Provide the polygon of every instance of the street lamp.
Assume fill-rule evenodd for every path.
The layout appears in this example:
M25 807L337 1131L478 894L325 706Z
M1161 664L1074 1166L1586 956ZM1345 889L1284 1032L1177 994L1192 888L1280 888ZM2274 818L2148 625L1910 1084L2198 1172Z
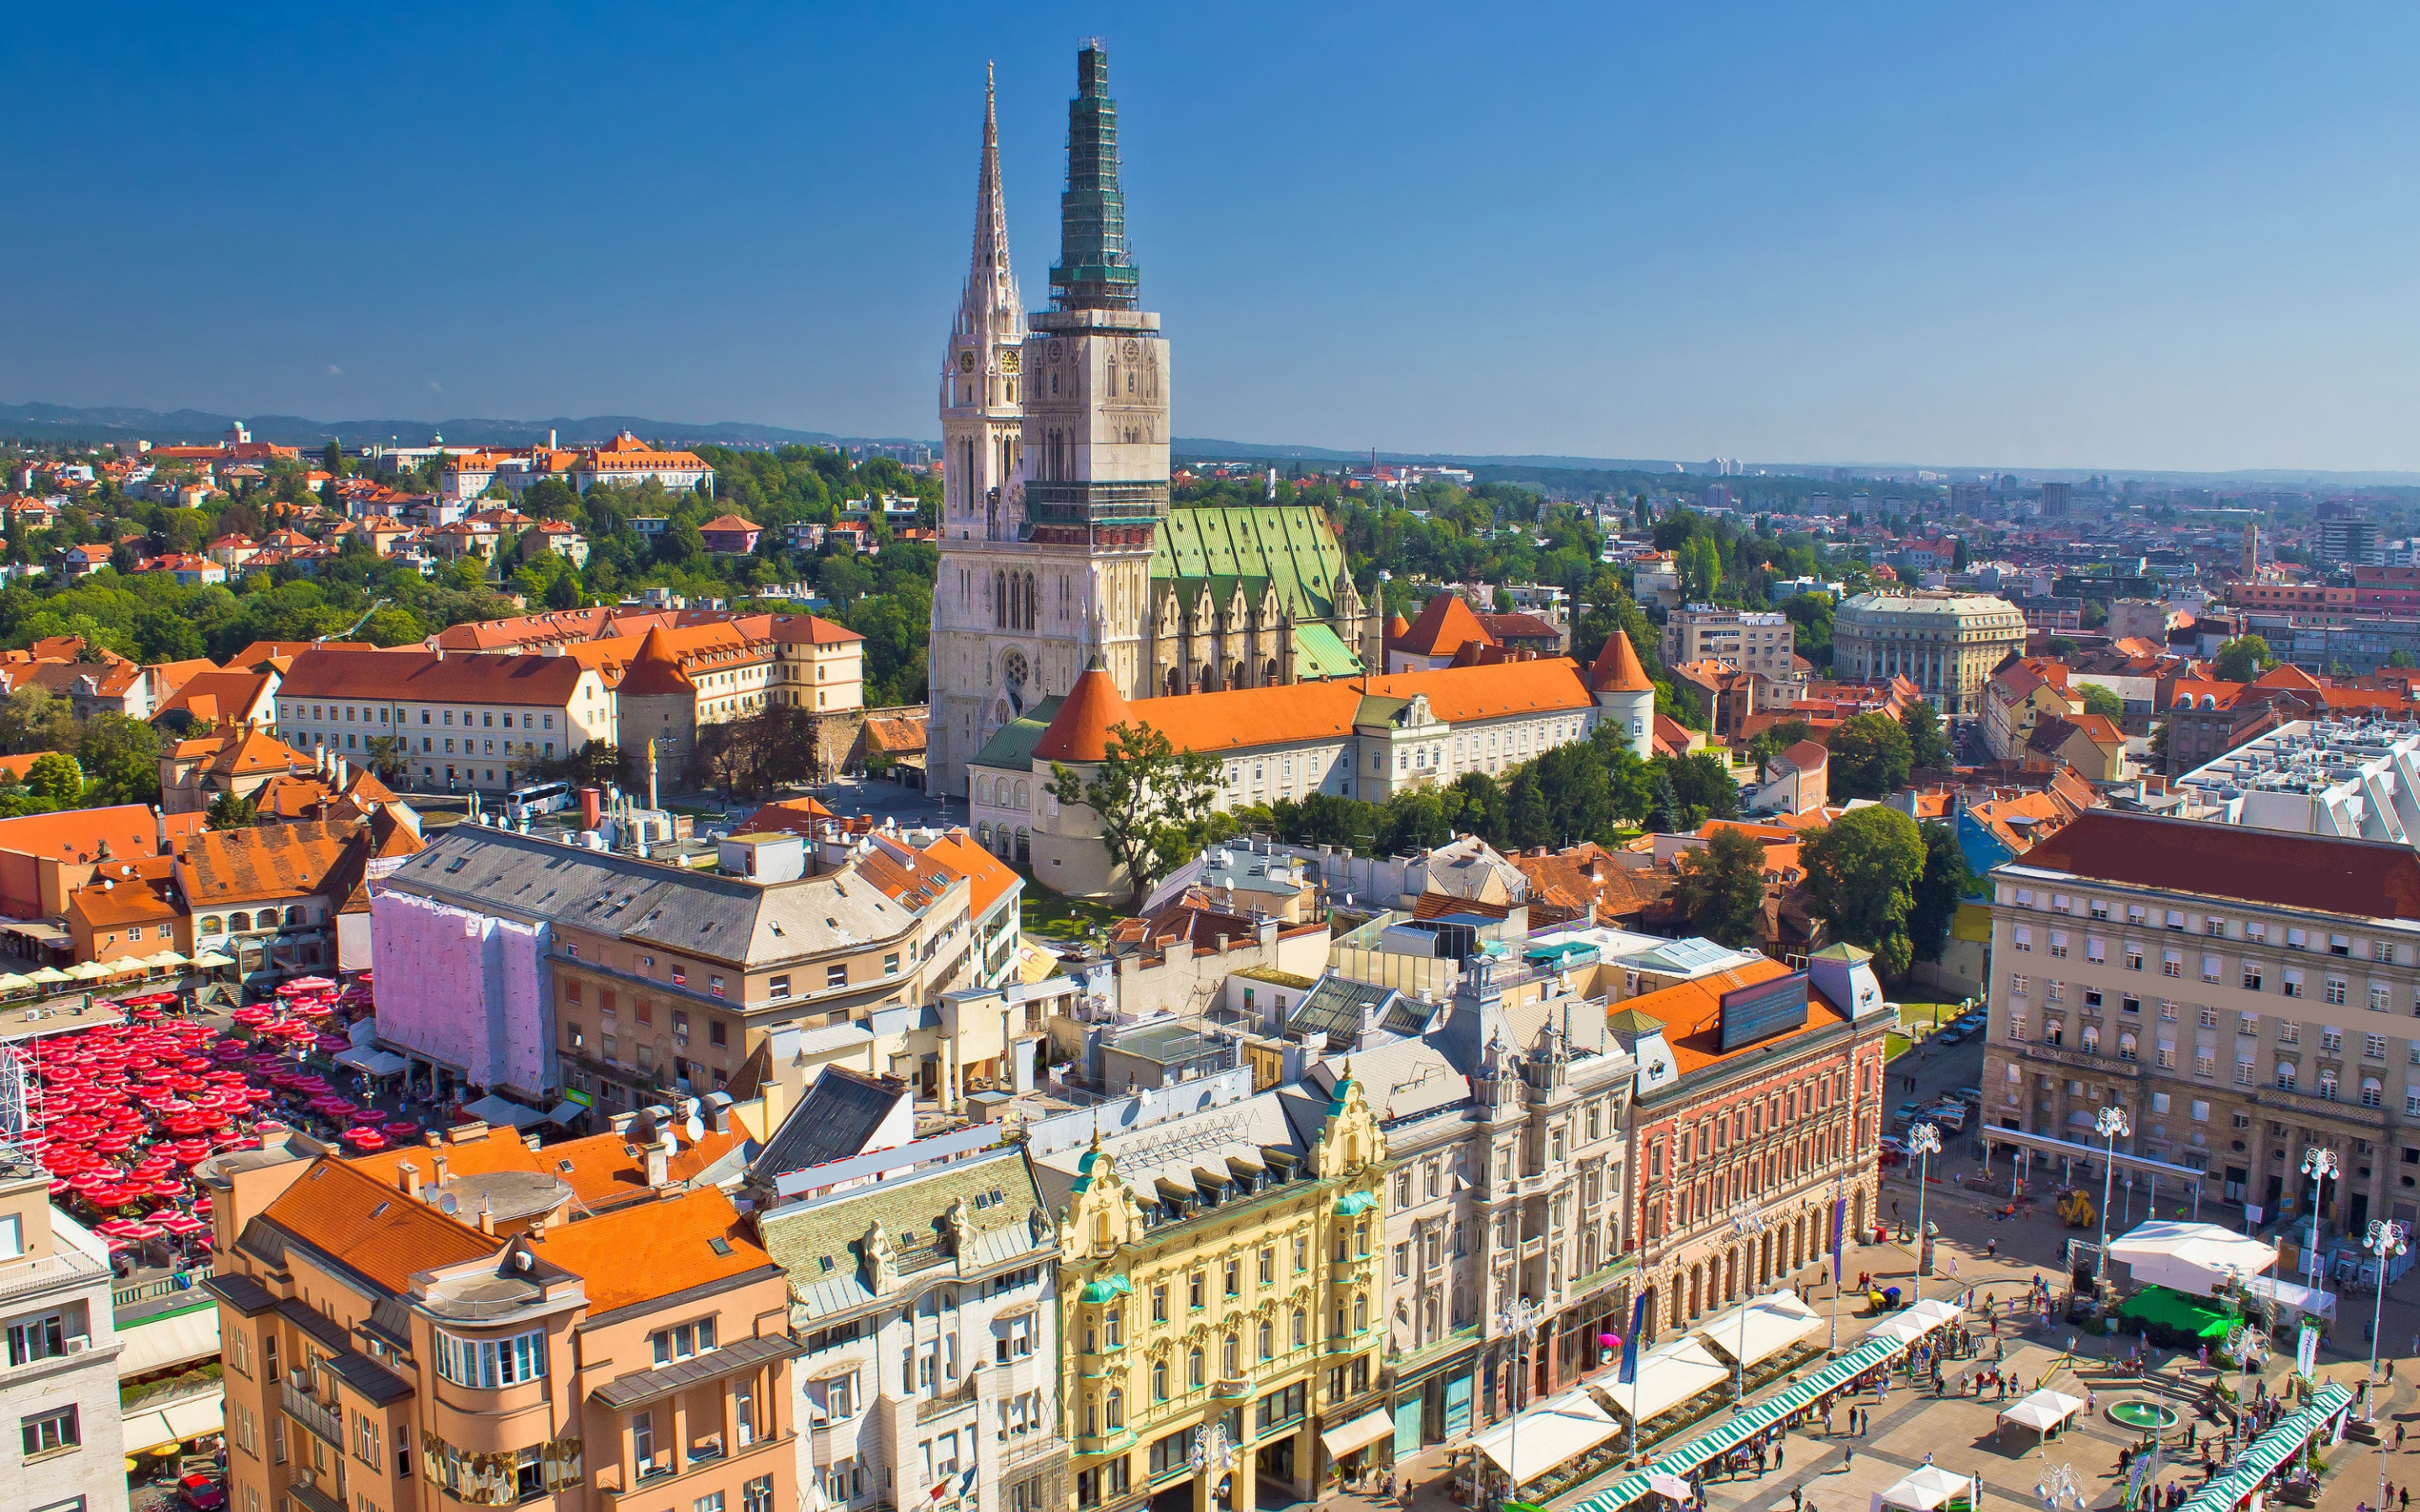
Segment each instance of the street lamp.
M1511 1408L1511 1429L1508 1440L1508 1479L1512 1494L1506 1500L1519 1500L1520 1485L1517 1476L1517 1430L1521 1406L1521 1385L1524 1373L1523 1340L1538 1327L1544 1316L1544 1310L1526 1296L1513 1298L1499 1310L1498 1330L1512 1337L1513 1348L1513 1379L1508 1395Z
M2314 1181L2310 1216L2310 1239L2308 1250L2310 1286L2315 1292L2320 1289L2320 1274L2319 1261L2319 1226L2325 1181L2339 1171L2334 1147L2313 1146L2306 1149L2302 1169Z
M2107 1157L2104 1164L2104 1196L2101 1211L2102 1227L2100 1253L2096 1264L2096 1296L2105 1276L2106 1254L2109 1242L2107 1213L2114 1183L2114 1149L2116 1139L2129 1135L2130 1129L2123 1106L2113 1104L2102 1109L2095 1119L2095 1132L2107 1142Z
M1740 1312L1740 1348L1734 1359L1737 1375L1737 1402L1742 1408L1745 1405L1745 1356L1748 1304L1747 1276L1756 1238L1765 1232L1766 1219L1760 1206L1750 1200L1732 1205L1730 1211L1730 1228L1734 1236L1746 1242L1741 1248L1736 1276Z
M1198 1476L1222 1476L1231 1471L1233 1458L1223 1416L1212 1422L1206 1434L1197 1435L1189 1464ZM1215 1506L1218 1498L1215 1481L1209 1485L1208 1502Z
M1927 1235L1924 1215L1925 1194L1930 1153L1940 1152L1942 1147L1938 1128L1929 1121L1914 1125L1907 1137L1907 1149L1919 1158L1918 1209L1916 1231L1916 1280L1912 1280L1911 1289L1920 1290L1920 1278L1925 1273Z
M2391 1260L2403 1255L2408 1247L2406 1225L2391 1220L2372 1220L2368 1226L2364 1246L2377 1257L2379 1267L2371 1337L2372 1352L2365 1407L2365 1422L2374 1421L2379 1335L2382 1325L2382 1302L2387 1284L2387 1269ZM2381 1490L2381 1505L2384 1500Z

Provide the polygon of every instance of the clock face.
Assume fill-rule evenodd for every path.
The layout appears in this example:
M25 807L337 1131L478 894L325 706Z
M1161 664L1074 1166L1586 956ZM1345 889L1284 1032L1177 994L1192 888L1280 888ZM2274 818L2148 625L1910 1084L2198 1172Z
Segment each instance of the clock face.
M975 365L975 355L970 351L961 351L958 364L962 372L971 372Z
M1125 343L1123 351L1124 359L1130 363L1139 360L1140 349L1139 342L1129 339Z
M1048 343L1047 349L1048 360L1054 363L1062 360L1063 356L1063 342L1058 339L1053 339Z
M1020 354L1016 347L1001 348L999 357L999 363L1002 372L1008 374L1017 374L1021 366Z

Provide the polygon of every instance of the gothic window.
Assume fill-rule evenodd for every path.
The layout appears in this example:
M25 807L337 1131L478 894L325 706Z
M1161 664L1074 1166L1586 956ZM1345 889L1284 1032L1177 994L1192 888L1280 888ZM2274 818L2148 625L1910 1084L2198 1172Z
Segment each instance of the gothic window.
M1035 578L1029 572L1024 578L1024 619L1022 627L1029 630L1035 628L1038 623L1038 594Z

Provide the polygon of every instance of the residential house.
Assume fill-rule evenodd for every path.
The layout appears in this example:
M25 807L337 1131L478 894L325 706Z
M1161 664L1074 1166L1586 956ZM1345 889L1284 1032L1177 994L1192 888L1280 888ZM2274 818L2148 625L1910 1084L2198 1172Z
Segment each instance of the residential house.
M274 708L273 733L302 750L325 748L390 771L398 768L423 787L502 792L519 784L531 764L569 755L593 741L616 743L616 700L603 674L567 656L458 655L412 649L373 650L312 647L296 656L280 684Z
M720 1128L692 1144L665 1119L642 1118L603 1135L535 1151L509 1134L459 1125L441 1142L353 1160L289 1160L267 1151L225 1155L200 1171L212 1195L217 1268L205 1285L219 1304L225 1391L230 1507L380 1508L541 1502L563 1512L607 1512L637 1502L759 1512L799 1505L792 1339L785 1325L786 1279L713 1179L737 1135Z
M252 800L271 779L311 770L314 760L248 724L163 745L160 760L161 809L167 814L201 813L223 796Z
M712 555L741 556L752 553L763 528L737 514L724 513L705 522L699 529L706 548Z
M2078 713L2065 717L2044 714L2038 718L2031 737L2024 748L2024 762L2027 769L2040 770L2066 767L2096 784L2124 781L2131 773L2123 733L2105 716Z

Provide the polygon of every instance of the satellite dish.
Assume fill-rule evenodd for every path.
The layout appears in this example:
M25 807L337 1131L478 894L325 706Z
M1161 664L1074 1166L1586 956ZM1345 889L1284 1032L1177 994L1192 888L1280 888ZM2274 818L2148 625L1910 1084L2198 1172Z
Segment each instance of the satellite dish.
M442 1211L450 1215L458 1211L458 1199L454 1194L444 1194L440 1196L438 1204Z
M704 1130L702 1120L693 1113L687 1121L684 1132L689 1141L693 1144L702 1140Z

